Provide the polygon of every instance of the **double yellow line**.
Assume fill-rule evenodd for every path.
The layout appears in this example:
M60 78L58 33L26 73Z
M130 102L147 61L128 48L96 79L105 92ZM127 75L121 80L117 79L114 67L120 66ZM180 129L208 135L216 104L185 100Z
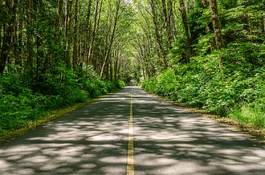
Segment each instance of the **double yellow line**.
M130 111L128 123L128 145L127 162L127 175L134 175L134 147L133 130L133 109L132 94L130 94Z

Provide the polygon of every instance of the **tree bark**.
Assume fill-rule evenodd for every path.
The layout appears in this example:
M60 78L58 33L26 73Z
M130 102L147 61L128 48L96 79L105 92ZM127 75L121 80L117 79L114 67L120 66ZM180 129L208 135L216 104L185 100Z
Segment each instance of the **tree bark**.
M79 10L79 0L77 0L75 1L74 18L74 31L73 35L74 35L73 47L73 51L72 64L73 64L72 66L75 71L77 69L78 61L79 61L78 54L78 36L79 32L78 28L79 24L78 18Z
M66 65L68 66L66 67L71 67L71 60L69 50L70 50L71 40L71 26L72 16L71 14L73 1L71 0L65 2L67 3L66 6L67 11L66 9L65 23L65 27L64 25L65 29L65 57L64 55Z
M109 47L108 45L107 51L104 58L100 73L100 76L102 79L103 75L104 69L108 59L111 52L114 39L116 32L117 25L119 17L120 6L121 4L121 0L117 0L116 9L114 20L113 29L111 33L111 37Z
M11 50L14 45L14 43L12 43L12 38L15 37L14 34L14 27L16 19L16 8L17 2L12 0L6 0L6 5L8 10L8 14L10 15L9 19L5 25L4 23L3 30L3 38L1 50L0 57L0 74L2 74L4 72L9 56Z
M265 33L265 11L263 14L263 33Z
M154 0L150 0L150 4L152 13L152 18L153 20L155 33L157 45L158 45L159 55L160 56L162 57L162 61L164 65L164 68L167 68L168 66L167 57L166 59L167 55L167 54L163 46L163 42L161 30L159 29L159 25L157 17L158 16L156 12L157 8L156 3Z
M4 72L5 68L8 58L9 53L11 46L11 38L12 26L10 23L5 25L4 29L5 33L4 31L3 44L1 49L0 62L0 74L2 74Z
M192 54L192 38L191 34L190 27L189 23L186 9L185 5L184 0L179 0L180 6L181 15L183 24L184 27L187 40L187 46L186 53L186 57L184 58L186 63L190 61L189 60Z
M94 41L95 41L96 33L99 23L101 14L101 10L103 1L98 0L96 3L95 12L94 16L93 27L91 37L92 37L90 43L89 41L88 53L86 62L87 66L90 62L91 57L93 49Z
M218 12L217 1L215 0L209 0L210 7L212 19L212 23L214 31L215 43L217 49L219 49L223 48L223 41L221 31L221 24L218 17Z

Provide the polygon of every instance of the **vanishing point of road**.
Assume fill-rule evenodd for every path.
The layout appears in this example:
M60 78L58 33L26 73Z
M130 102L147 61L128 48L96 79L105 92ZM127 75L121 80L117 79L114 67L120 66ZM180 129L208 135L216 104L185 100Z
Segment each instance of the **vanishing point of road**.
M30 131L23 136L0 146L0 175L99 175L265 175L265 145L260 143L254 138L210 119L203 117L197 113L190 112L184 108L173 105L157 97L148 94L137 87L126 87L122 91L104 96L82 109L67 114L61 118Z

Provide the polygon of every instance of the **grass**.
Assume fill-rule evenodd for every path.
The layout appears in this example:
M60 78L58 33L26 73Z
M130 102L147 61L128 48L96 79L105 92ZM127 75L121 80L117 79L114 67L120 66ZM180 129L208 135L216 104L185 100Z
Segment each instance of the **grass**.
M251 108L246 106L243 106L240 110L236 110L232 112L229 116L230 117L235 120L244 125L249 125L252 127L263 130L265 131L265 119L264 112L263 112L260 110L255 108Z

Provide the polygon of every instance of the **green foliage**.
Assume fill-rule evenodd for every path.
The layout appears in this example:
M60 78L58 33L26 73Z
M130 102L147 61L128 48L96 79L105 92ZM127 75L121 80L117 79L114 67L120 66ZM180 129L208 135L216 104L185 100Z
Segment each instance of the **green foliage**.
M144 83L144 87L149 91L155 90L153 91L159 95L170 96L171 93L174 92L176 85L177 82L176 79L174 72L172 69L169 69L164 72L156 77L156 78L151 79L148 81ZM156 87L153 89L151 88Z
M225 47L219 50L215 50L214 45L214 35L210 19L210 13L209 8L204 8L197 3L195 7L191 9L188 15L191 29L193 49L193 56L187 64L180 63L186 48L184 34L179 34L171 51L170 57L172 65L172 68L162 72L155 76L143 82L143 86L146 90L192 106L196 106L204 109L207 111L224 116L229 116L238 121L244 124L249 124L257 128L265 128L265 39L263 22L264 14L264 1L253 0L249 1L241 1L219 0L219 17L222 23L222 33Z
M244 67L241 68L242 70L237 69L231 70L231 66L224 67L220 67L220 58L225 56L225 51L220 52L215 52L204 57L194 57L189 64L180 64L175 67L174 70L170 69L144 82L143 81L143 86L147 91L155 93L159 95L165 96L171 99L188 104L192 106L199 106L210 112L221 115L227 115L236 109L240 108L246 104L254 109L258 109L259 113L265 113L264 101L265 95L264 85L265 69L261 68L247 73Z
M233 111L230 115L232 118L240 122L241 124L250 125L253 127L260 128L258 129L263 129L265 128L265 124L264 109L263 111L258 108L248 107L249 106L244 106L239 109Z
M33 88L27 85L23 80L25 77L21 75L21 76L13 72L7 73L0 77L0 133L9 130L19 129L25 127L31 122L41 117L45 112L74 104L74 103L85 102L89 98L93 98L107 93L115 89L119 89L124 87L124 82L120 81L110 82L112 81L102 81L92 69L85 71L74 72L62 65L61 65L54 68L52 72L49 72L42 76L42 81L35 82Z
M120 89L125 87L125 85L126 85L124 81L120 80L117 80L111 83L109 82L111 86L111 89Z

